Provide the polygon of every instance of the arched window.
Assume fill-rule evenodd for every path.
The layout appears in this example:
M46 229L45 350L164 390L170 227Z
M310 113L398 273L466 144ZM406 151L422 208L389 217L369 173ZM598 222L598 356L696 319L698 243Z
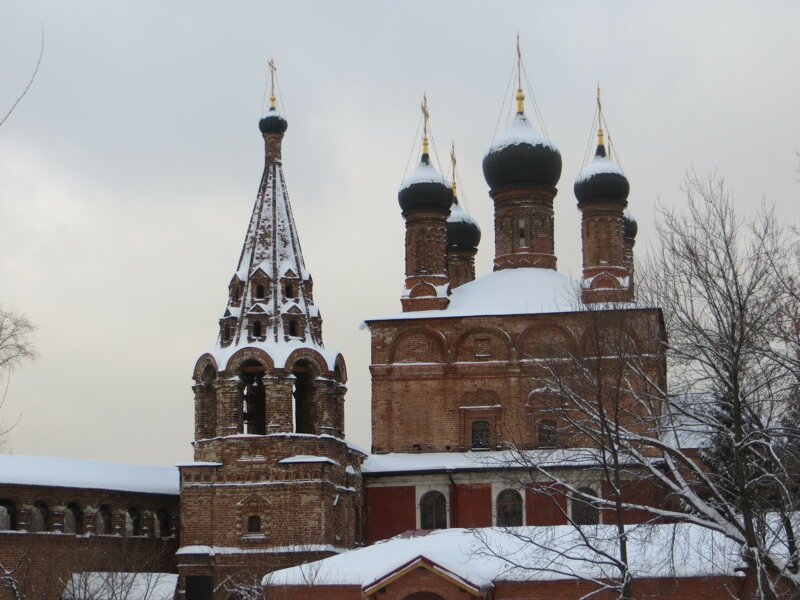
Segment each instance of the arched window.
M496 500L496 508L497 516L496 525L502 527L511 527L522 526L523 522L522 509L523 508L522 497L518 491L511 489L506 489L499 493Z
M576 496L571 497L572 513L572 521L578 525L593 525L599 523L599 509L596 503L582 499ZM595 492L592 488L586 487L578 488L579 493L592 497L596 496Z
M30 531L35 532L41 532L49 530L49 511L46 504L40 501L36 501L31 511L30 527Z
M248 533L261 533L261 520L260 516L256 515L251 515L253 516L248 517L248 521L247 528Z
M244 385L243 394L243 410L244 432L251 434L263 435L266 430L265 390L261 379L265 372L264 367L256 361L252 360L247 362L242 366L239 377Z
M295 378L295 382L293 395L295 400L294 411L295 432L314 434L314 429L313 382L314 374L311 366L307 363L303 362L299 362L295 366L292 372Z
M543 420L539 422L538 429L538 438L540 447L557 447L558 445L557 427L555 421L551 420Z
M265 286L262 284L258 284L255 288L255 298L258 299L264 299L265 295Z
M474 449L488 449L490 446L490 429L488 421L476 421L472 423L471 430L471 447Z
M16 512L15 507L12 501L7 499L0 500L0 531L16 530Z
M83 533L83 513L79 506L75 503L69 503L64 512L64 521L63 532L66 534L74 534L79 535Z
M98 510L95 517L96 519L96 531L97 535L108 535L112 534L112 515L111 510L108 505L101 505Z
M141 524L141 515L138 509L133 507L128 510L126 518L126 531L128 536L138 536L142 535Z
M162 507L157 509L155 515L155 530L157 537L163 538L171 536L171 523L170 516L167 510Z
M436 491L432 491L427 493L420 499L420 523L422 529L443 529L447 527L446 500L442 493Z
M261 321L256 321L253 323L252 330L252 335L255 337L261 337L262 335L262 325Z

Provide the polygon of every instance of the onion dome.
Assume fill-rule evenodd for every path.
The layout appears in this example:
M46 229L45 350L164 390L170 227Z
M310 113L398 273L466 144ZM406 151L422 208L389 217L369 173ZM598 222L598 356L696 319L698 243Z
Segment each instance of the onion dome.
M624 238L627 239L634 240L638 232L638 225L636 220L630 212L626 210L623 215L624 234Z
M607 155L603 139L603 132L601 128L598 132L598 145L594 159L580 173L574 184L574 193L579 203L595 201L615 201L626 204L630 188L629 183L621 169L611 161Z
M288 123L284 117L277 110L275 106L271 106L266 116L259 121L259 128L262 134L275 133L284 134L288 127Z
M403 213L432 209L447 212L450 208L454 198L450 186L432 164L428 153L424 152L417 168L404 179L398 193L398 200Z
M457 197L453 196L451 211L446 224L447 243L448 247L458 249L462 248L469 249L476 249L481 239L481 231L475 219L464 210L459 203Z
M485 180L492 190L505 185L527 184L555 187L560 178L562 167L562 159L558 149L532 125L522 110L523 94L518 90L518 111L507 131L495 141L485 156L482 165Z

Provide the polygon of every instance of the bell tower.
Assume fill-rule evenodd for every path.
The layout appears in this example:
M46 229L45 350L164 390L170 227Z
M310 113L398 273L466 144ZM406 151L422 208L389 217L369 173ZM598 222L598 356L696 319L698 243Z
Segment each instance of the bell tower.
M281 146L288 124L276 106L276 65L270 60L271 90L269 112L258 122L265 149L265 164L238 263L228 285L228 300L220 321L217 343L199 358L194 369L195 423L194 462L181 466L181 538L183 546L178 553L182 590L214 590L213 597L227 597L231 586L257 584L260 577L274 569L320 558L361 542L361 505L363 497L359 472L364 455L344 442L344 408L347 374L343 356L323 345L321 315L313 300L313 280L305 265L284 177Z

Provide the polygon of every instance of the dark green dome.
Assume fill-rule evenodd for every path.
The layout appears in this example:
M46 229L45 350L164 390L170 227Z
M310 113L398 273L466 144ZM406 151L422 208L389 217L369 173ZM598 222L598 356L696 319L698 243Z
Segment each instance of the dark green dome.
M474 218L465 211L458 202L457 198L454 197L450 215L446 223L447 244L449 248L462 249L476 249L480 242L481 236L481 230Z
M447 184L442 176L430 162L429 154L423 154L420 162L417 168L405 178L398 193L398 201L404 214L428 210L432 210L447 213L450 209L453 199L451 187Z
M594 160L583 169L576 180L574 186L574 192L579 204L594 201L615 201L627 205L627 199L630 190L629 183L622 170L607 157L604 145L600 144L597 148Z
M284 134L288 127L288 123L284 117L273 107L272 107L264 118L259 121L259 128L262 134L275 133Z

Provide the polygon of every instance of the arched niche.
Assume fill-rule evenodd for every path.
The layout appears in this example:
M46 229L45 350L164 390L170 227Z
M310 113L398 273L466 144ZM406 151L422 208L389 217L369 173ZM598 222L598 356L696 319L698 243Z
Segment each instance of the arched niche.
M519 336L518 346L520 354L526 358L542 359L553 358L563 358L574 356L576 351L576 341L571 332L565 328L554 324L543 325L535 325L528 328Z
M498 328L480 327L465 331L456 341L453 347L453 361L460 362L506 361L511 359L511 340L507 333Z
M218 366L216 361L211 354L205 353L196 362L193 372L193 379L197 384L203 383L203 375L208 372L209 366L215 374L218 372Z
M242 417L244 433L262 435L266 433L266 396L263 379L266 372L264 364L254 357L243 362L239 368L238 373L240 384L242 407Z
M390 363L441 363L446 361L446 340L441 333L433 329L417 327L400 333L392 342L390 353Z

